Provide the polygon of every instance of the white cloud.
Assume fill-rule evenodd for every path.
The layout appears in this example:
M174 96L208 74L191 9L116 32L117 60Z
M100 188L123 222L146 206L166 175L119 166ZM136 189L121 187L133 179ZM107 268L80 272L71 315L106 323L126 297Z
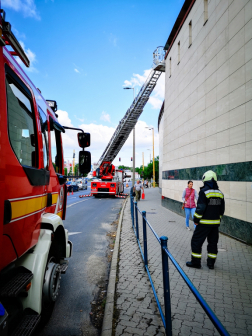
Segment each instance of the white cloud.
M21 39L26 39L26 35L24 33L20 33L18 30L13 27L11 28L16 38Z
M85 119L83 118L79 118L75 115L74 115L76 119L80 121L80 122L84 122Z
M36 58L36 54L29 49L30 48L26 49L25 44L21 41L19 41L20 44L28 58L30 62L30 66L29 68L25 67L23 63L19 57L16 58L16 60L19 64L20 65L25 68L25 70L29 72L38 72L38 71L34 66L34 65L37 61Z
M74 70L76 73L80 73L80 71L79 70L75 68Z
M92 123L88 124L83 123L76 126L91 134L91 145L88 149L91 153L93 163L98 161L115 131L114 127L106 126L102 124L96 124ZM141 154L136 154L136 166L140 166L142 163L142 152L145 152L145 165L149 163L150 153L152 158L152 131L149 130L145 127L153 127L146 124L146 122L139 120L135 128L135 134L136 152ZM78 163L78 153L80 149L77 140L77 132L73 130L67 130L62 136L65 160L71 160L73 155L73 149L75 149L76 156L76 160ZM131 166L133 136L131 131L130 136L115 159L113 163L116 167L121 164L128 166ZM59 117L58 119L61 125L65 126L74 127L68 113L65 111L58 110L57 113ZM158 156L158 147L159 139L157 130L156 129L154 134L155 150L155 156ZM121 162L119 162L119 157L121 158Z
M103 111L101 116L100 119L101 120L108 122L111 122L110 117L110 115Z
M162 73L148 101L148 102L152 107L154 109L160 109L164 99L165 81L165 77ZM137 74L133 74L133 75L130 80L125 80L123 86L126 86L139 87L139 90L145 82L150 73L152 69L147 69L149 70L145 70L143 75Z
M5 8L10 8L18 12L20 12L19 11L23 13L25 17L32 17L38 20L40 20L40 17L37 11L36 6L34 2L34 0L2 0L2 8L7 7Z
M117 40L118 40L116 36L111 33L109 37L109 42L113 44L114 47L118 46L117 45Z
M71 121L71 120L68 115L68 112L60 110L57 110L58 119L60 124L63 126L74 127Z

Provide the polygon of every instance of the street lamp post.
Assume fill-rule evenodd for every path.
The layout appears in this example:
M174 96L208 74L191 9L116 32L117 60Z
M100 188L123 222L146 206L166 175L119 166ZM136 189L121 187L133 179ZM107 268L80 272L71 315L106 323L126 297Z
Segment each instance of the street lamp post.
M155 166L154 151L154 128L152 127L145 127L148 128L150 130L152 130L153 140L153 187L155 187Z
M151 150L150 149L146 149L150 151L150 163L151 161Z
M136 185L135 184L135 126L133 129L133 182L132 186ZM135 98L134 87L124 87L124 89L132 89L133 91L133 102Z

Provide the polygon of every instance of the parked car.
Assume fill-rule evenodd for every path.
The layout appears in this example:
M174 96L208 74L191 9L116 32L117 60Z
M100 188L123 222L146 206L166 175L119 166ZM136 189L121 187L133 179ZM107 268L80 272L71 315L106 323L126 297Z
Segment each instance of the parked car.
M75 191L79 191L79 187L76 182L68 182L66 183L67 189L69 192Z
M86 184L83 182L79 182L78 185L80 190L87 190L87 184Z

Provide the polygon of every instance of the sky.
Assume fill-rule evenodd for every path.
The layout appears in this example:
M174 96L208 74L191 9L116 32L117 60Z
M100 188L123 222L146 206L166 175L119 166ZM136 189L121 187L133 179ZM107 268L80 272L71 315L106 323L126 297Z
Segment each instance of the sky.
M125 85L134 87L137 94L151 69L153 51L159 46L164 46L183 4L184 0L130 0L126 1L102 0L94 1L78 0L1 0L1 7L6 11L6 21L10 22L15 35L23 47L31 62L30 68L25 68L26 72L33 82L41 91L44 98L57 101L59 121L62 125L81 128L91 133L91 145L88 149L91 153L93 163L98 161L118 124L133 101L133 90L124 90ZM145 127L154 127L154 145L155 156L159 155L158 118L159 113L164 97L164 74L162 74L136 125L136 168L142 164L142 153L144 153L144 165L148 164L152 155L152 132ZM77 153L80 149L77 142L77 134L73 131L67 131L63 139L65 160L72 160L73 150ZM121 164L131 167L132 147L132 133L113 162L117 166Z

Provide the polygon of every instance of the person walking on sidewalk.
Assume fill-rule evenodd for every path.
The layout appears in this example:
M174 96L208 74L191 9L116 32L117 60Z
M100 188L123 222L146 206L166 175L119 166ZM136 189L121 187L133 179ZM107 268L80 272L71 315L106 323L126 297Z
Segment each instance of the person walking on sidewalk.
M193 188L193 183L192 181L188 181L188 186L183 192L182 196L183 204L185 211L185 217L186 229L190 231L189 222L190 216L191 214L192 219L193 219L196 208L195 199L198 200L198 195L196 190L194 189Z
M136 180L138 181L135 184L134 189L136 197L136 201L140 201L141 197L141 190L142 190L144 194L143 184L139 182L141 181L140 180Z
M221 220L225 210L225 206L224 195L219 189L217 182L217 174L210 170L204 174L202 178L204 186L200 188L199 196L196 210L194 214L194 221L196 228L192 237L191 243L192 253L191 260L185 264L189 267L201 268L201 255L202 245L207 237L208 242L207 249L208 252L207 265L210 269L214 269L214 265L217 257L218 250L217 245L219 237L219 228Z

